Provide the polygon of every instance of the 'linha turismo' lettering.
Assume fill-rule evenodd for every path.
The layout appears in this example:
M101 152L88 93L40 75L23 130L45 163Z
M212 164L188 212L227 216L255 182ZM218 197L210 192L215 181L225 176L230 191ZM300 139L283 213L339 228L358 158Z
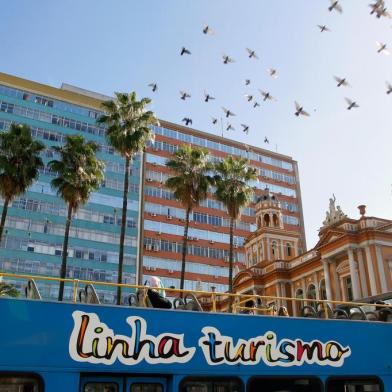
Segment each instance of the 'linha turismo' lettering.
M102 323L97 315L93 313L86 313L79 311L73 312L74 326L69 343L69 352L72 359L79 362L85 362L110 365L114 363L116 359L126 365L134 365L143 360L150 364L186 363L194 356L195 348L186 348L183 341L184 335L182 334L163 333L155 337L147 334L147 327L146 322L143 318L137 317L128 317L127 322L131 328L131 336L116 335L106 324Z
M202 329L203 336L199 340L199 344L209 365L218 365L223 364L234 365L238 364L251 365L257 365L260 361L269 366L280 366L284 367L295 366L300 366L305 363L310 364L327 365L335 367L339 367L343 365L345 358L351 355L350 347L344 347L336 341L329 341L325 343L315 340L309 342L305 342L299 339L294 340L284 339L278 341L275 333L270 331L261 336L254 337L248 340L240 339L234 344L232 337L221 335L217 329L212 327L206 327Z

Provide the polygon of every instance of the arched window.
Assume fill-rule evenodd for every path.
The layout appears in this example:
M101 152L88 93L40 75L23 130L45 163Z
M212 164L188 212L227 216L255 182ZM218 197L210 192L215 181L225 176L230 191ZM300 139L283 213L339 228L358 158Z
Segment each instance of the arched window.
M264 217L264 226L268 227L269 225L270 227L270 218L269 214L265 214Z
M274 227L278 227L279 225L279 220L276 214L273 214L273 223Z
M277 243L276 241L272 241L271 248L272 254L274 259L276 259L278 256L277 247Z
M326 289L325 279L322 279L320 282L320 299L323 300L327 300Z
M310 301L309 305L315 308L316 308L317 305L316 300L316 288L314 284L310 284L307 291L307 295L306 297L310 299L312 299L315 301Z

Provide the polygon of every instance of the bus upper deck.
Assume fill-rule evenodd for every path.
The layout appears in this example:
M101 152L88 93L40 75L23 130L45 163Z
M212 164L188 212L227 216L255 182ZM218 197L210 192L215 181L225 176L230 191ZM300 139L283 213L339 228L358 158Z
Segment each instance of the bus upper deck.
M184 391L188 392L271 391L288 391L309 392L330 391L339 392L392 391L392 352L389 347L392 336L391 323L311 318L275 317L266 315L230 314L211 312L179 311L138 307L102 305L78 303L61 303L36 300L0 298L0 392L20 391L149 392Z

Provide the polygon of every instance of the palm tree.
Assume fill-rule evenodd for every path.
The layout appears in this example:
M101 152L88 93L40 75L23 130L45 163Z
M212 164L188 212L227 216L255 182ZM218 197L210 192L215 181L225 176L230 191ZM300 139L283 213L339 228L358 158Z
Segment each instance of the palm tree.
M87 202L92 192L98 189L104 177L104 163L96 158L96 152L98 147L96 143L91 141L85 142L84 137L80 135L68 135L64 146L56 146L52 147L60 156L60 160L53 160L48 163L48 166L52 171L57 173L57 177L51 181L52 188L56 189L58 194L68 205L68 209L65 230L62 254L62 262L60 272L60 279L66 278L67 255L70 225L71 227L72 214L76 212L79 207ZM60 282L58 301L63 301L64 281Z
M12 284L8 284L0 281L0 297L2 296L13 297L17 297L19 296L19 292Z
M234 228L236 222L240 216L241 209L245 207L251 202L253 194L253 188L247 182L257 179L256 173L256 169L250 167L247 159L240 157L236 157L228 156L222 161L216 164L215 167L217 174L215 178L217 190L216 191L216 198L226 206L228 214L230 218L230 238L229 261L229 293L233 292L233 250ZM231 311L232 304L231 297L229 297L229 311Z
M186 209L184 233L182 247L182 263L181 270L180 289L184 290L185 269L187 248L189 221L191 211L200 204L202 200L206 199L209 186L213 183L213 177L209 176L209 171L213 170L213 165L208 161L209 153L207 149L195 147L188 145L182 145L176 152L173 157L166 162L166 166L174 173L173 177L168 178L165 185L170 189L174 191L174 196Z
M30 128L26 125L11 124L10 129L6 132L0 134L0 194L4 201L0 227L0 242L2 237L9 204L15 197L26 192L27 188L38 178L39 170L43 165L42 159L39 154L45 148L44 144L33 140Z
M115 93L117 99L104 102L102 106L106 114L102 115L98 120L98 124L105 124L107 128L106 134L108 142L125 160L123 201L120 240L118 274L118 284L122 284L124 250L124 245L127 215L127 206L129 185L130 165L135 154L139 152L142 154L148 141L154 141L154 135L150 126L158 122L153 112L146 110L146 106L152 101L145 97L138 102L135 91L129 94L125 93ZM121 304L121 286L117 286L117 305Z

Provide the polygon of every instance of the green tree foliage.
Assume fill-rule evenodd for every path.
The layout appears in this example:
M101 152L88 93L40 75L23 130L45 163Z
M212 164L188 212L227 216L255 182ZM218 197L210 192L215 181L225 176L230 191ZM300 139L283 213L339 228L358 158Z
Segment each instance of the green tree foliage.
M184 207L186 211L184 232L182 248L182 261L181 272L180 289L184 288L185 271L189 223L190 213L195 207L199 206L200 202L206 199L209 187L213 182L213 178L209 174L214 167L209 161L209 154L207 149L195 147L188 145L182 145L176 152L172 158L167 161L166 166L171 170L174 175L166 180L166 185L170 190L174 191L174 196Z
M230 217L230 238L229 261L229 293L233 292L233 249L234 227L236 222L240 216L241 209L246 207L251 202L253 194L253 188L249 185L249 181L257 179L256 173L256 169L250 167L247 159L240 157L235 157L229 156L215 165L216 174L215 178L216 184L216 198L224 204ZM231 311L232 302L230 299L229 304L229 310Z
M108 142L125 160L124 187L120 240L118 272L118 284L122 283L124 253L124 245L127 215L127 206L129 186L130 165L135 154L139 152L143 153L146 143L154 140L154 135L151 129L151 125L158 123L154 113L146 109L147 105L152 101L145 97L138 102L136 92L128 93L115 93L116 99L107 101L102 104L105 114L100 117L97 122L107 126L107 130L106 134ZM117 304L121 304L121 286L117 287Z
M29 186L38 178L39 170L43 165L40 153L45 147L42 143L33 140L31 133L30 127L23 125L11 124L10 128L7 132L0 133L0 194L4 201L0 227L0 242L2 237L9 204L15 197L26 192Z
M79 135L66 136L66 142L64 146L54 146L53 148L60 156L60 160L53 160L48 163L48 166L52 171L57 173L57 177L51 181L52 188L56 189L58 194L65 202L68 206L68 210L65 231L62 254L62 261L60 273L60 278L64 279L66 275L67 256L69 235L72 217L79 207L87 202L92 192L98 189L104 177L104 163L96 158L97 145L93 141L85 142L83 136ZM63 301L64 286L64 282L61 281L59 291L59 301Z

